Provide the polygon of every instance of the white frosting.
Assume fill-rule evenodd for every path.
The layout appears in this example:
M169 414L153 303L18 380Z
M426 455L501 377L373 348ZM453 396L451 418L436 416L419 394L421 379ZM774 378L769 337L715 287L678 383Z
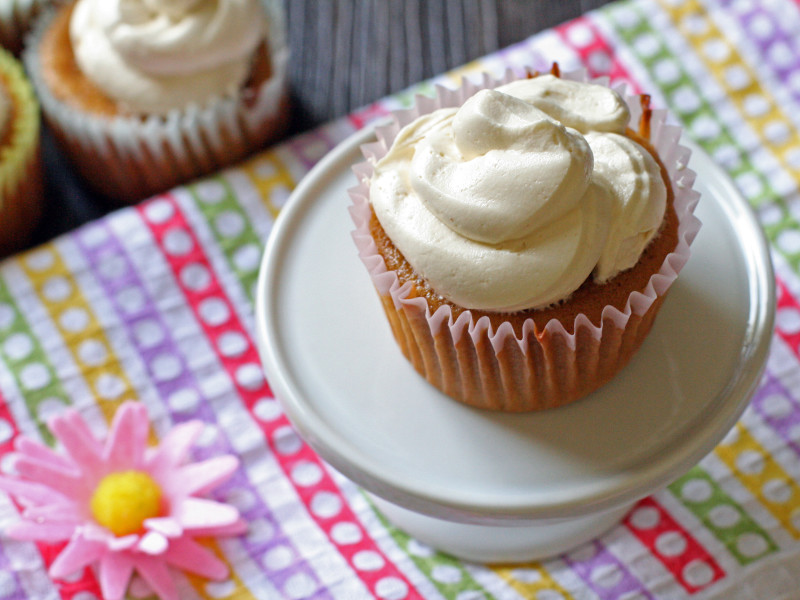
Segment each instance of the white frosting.
M70 38L79 68L92 82L123 107L131 112L147 114L165 114L173 109L182 109L191 104L203 105L213 98L236 92L248 77L254 51L265 35L266 20L258 0L77 0L70 24Z
M385 231L412 266L441 295L460 306L503 312L544 307L566 298L592 274L601 282L636 263L644 247L659 229L666 205L666 187L655 159L646 150L622 134L630 117L624 99L607 87L542 76L479 92L459 108L441 109L417 119L401 130L387 154L376 164L370 186L370 200Z

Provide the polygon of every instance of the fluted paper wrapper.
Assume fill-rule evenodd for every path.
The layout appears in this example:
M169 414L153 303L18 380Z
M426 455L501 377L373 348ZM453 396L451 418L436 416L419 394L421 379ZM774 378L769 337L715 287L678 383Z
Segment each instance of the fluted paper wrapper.
M36 17L45 5L53 2L55 0L3 0L0 4L0 45L17 56L24 46L24 40Z
M58 142L78 171L90 186L107 197L122 204L129 204L236 163L280 137L288 124L288 49L285 37L285 21L281 3L271 0L263 0L269 21L268 42L272 74L254 89L249 87L233 96L223 97L203 107L191 106L183 110L174 110L166 115L105 117L74 108L53 95L42 75L38 50L39 41L55 11L49 11L38 20L24 54L24 61L41 102L43 113Z
M464 79L459 90L437 87L435 98L417 97L414 108L395 112L391 123L376 129L378 141L361 147L367 160L353 167L360 183L349 191L352 199L350 211L356 227L353 236L361 258L370 274L398 344L415 369L433 385L456 400L481 408L516 412L537 410L561 406L584 396L608 381L628 362L648 333L667 291L690 256L690 246L701 224L693 213L700 195L691 188L696 174L687 167L691 151L680 144L681 128L667 123L666 111L653 111L650 123L650 141L667 170L674 193L674 208L679 221L677 246L665 259L659 271L653 275L643 292L631 292L623 311L609 305L603 309L600 324L594 324L583 313L577 316L574 323L566 326L554 318L538 331L531 318L523 324L521 338L517 337L510 323L504 322L494 331L488 317L474 318L470 311L464 311L455 320L449 306L442 306L432 314L425 298L408 298L411 283L401 285L396 274L388 270L369 232L370 213L369 184L375 162L385 155L400 129L421 115L440 108L458 106L481 89L493 88L519 78L509 71L499 80L484 74L480 85ZM631 123L637 123L642 111L639 96L626 95L623 88L618 88L631 109ZM561 74L564 78L589 81L584 71ZM591 82L608 85L606 78Z

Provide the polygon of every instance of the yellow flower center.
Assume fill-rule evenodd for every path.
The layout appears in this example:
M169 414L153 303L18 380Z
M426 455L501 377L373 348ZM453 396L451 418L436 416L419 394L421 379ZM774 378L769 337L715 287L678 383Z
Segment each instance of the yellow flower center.
M119 537L140 531L145 520L159 515L161 507L161 488L146 472L131 470L122 472L111 473L101 480L91 499L91 512L97 522Z

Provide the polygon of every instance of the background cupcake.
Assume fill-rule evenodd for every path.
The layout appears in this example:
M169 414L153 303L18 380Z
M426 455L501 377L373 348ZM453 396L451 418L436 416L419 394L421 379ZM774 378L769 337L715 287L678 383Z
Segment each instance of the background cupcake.
M46 5L51 4L54 0L4 0L0 5L0 46L17 55L23 48L25 36L29 31L37 16Z
M689 246L700 225L692 214L698 195L690 189L694 174L685 168L689 151L679 146L680 128L665 124L665 112L650 112L646 97L624 97L602 85L586 86L582 73L565 74L564 80L547 75L527 84L502 87L505 94L483 90L511 81L510 72L502 82L485 78L482 87L467 83L458 91L439 90L436 99L421 99L413 110L397 112L394 124L378 129L378 142L364 148L369 161L356 167L361 184L352 191L356 243L382 301L394 336L406 357L429 382L457 400L483 408L516 411L557 407L578 399L608 381L629 361L648 333L668 289L689 256ZM638 133L627 125L640 122ZM458 111L437 109L462 106Z
M40 117L38 104L20 63L6 51L0 50L0 256L4 256L23 247L28 240L40 216L43 200L42 167L40 149Z
M288 124L286 73L288 53L285 41L283 12L280 3L266 0L164 0L156 3L145 0L76 0L42 16L25 51L25 62L41 101L43 113L62 149L89 185L111 199L128 204L236 162L280 136Z

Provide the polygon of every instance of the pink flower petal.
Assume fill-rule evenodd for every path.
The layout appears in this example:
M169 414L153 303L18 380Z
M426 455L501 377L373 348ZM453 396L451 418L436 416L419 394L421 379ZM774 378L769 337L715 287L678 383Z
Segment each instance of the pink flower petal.
M158 558L141 555L137 555L134 559L135 568L142 577L162 600L179 600L177 589L173 580L162 558Z
M238 469L239 461L235 456L225 455L212 458L199 463L195 463L181 467L170 478L166 485L171 495L202 495L212 490L225 481Z
M200 434L205 426L203 422L194 420L177 425L169 431L152 454L147 458L147 469L155 478L161 481L166 480L163 476L182 464L187 456L192 445Z
M14 539L26 541L33 541L56 542L67 540L71 538L76 529L75 525L63 524L54 524L46 523L42 524L25 521L19 521L7 526L5 533L10 537Z
M193 537L212 537L235 536L240 535L246 532L248 528L247 523L240 519L235 522L226 526L219 526L207 528L198 528L190 530Z
M28 481L0 476L0 489L15 497L20 501L26 501L35 505L43 505L51 503L64 502L70 501L67 497L63 495L42 483Z
M121 554L108 553L101 560L99 566L99 582L104 600L121 600L124 596L129 581L133 573L134 565L133 561L127 555Z
M121 537L110 537L106 538L106 542L109 549L116 552L120 552L134 548L140 539L140 536L136 534L131 534Z
M31 481L44 483L68 498L77 499L84 497L87 492L85 483L76 472L70 472L52 464L38 461L23 455L15 461L15 466L20 476Z
M211 528L230 525L238 520L239 516L238 510L232 506L207 499L190 497L182 501L173 513L184 529Z
M147 554L155 556L163 554L169 546L169 542L164 535L156 531L150 531L142 536L137 546L137 550Z
M130 401L124 403L117 411L112 422L110 432L104 446L103 459L107 461L112 470L132 469L142 469L149 430L149 422L145 405Z
M53 503L41 506L35 506L27 508L23 511L23 517L31 521L42 522L78 525L85 520L85 516L74 503L70 501Z
M14 446L19 453L44 463L49 463L64 469L71 470L76 467L70 460L54 451L49 447L39 442L25 436L20 436L15 439Z
M93 436L91 431L77 411L72 410L50 420L49 427L84 474L88 475L97 480L104 475L104 464L102 458L102 446Z
M50 567L49 572L50 576L54 578L65 578L81 570L90 564L99 559L108 551L105 545L99 542L86 540L80 536L74 536L57 557Z
M177 538L183 534L183 529L178 521L172 517L159 517L147 519L144 522L145 527L150 530L156 531L169 538Z
M165 556L167 563L180 569L211 580L224 580L228 575L230 570L227 564L212 553L211 551L189 538L182 538L171 543L168 551Z

